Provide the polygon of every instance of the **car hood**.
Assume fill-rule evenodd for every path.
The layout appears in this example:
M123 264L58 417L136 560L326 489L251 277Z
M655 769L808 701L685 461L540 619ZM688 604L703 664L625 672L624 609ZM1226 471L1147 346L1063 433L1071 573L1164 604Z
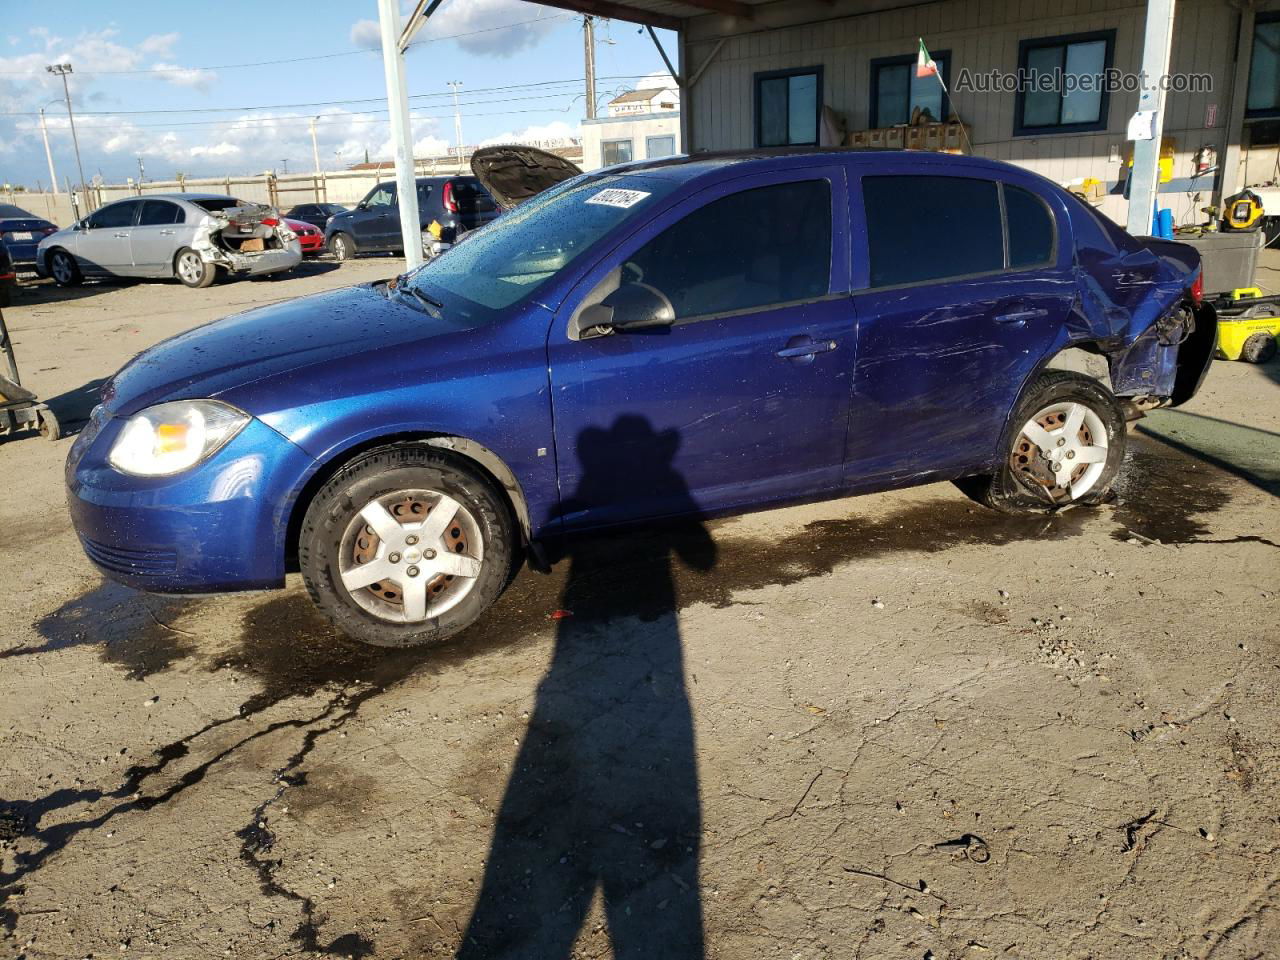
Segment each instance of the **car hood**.
M483 148L474 152L470 165L473 173L502 209L509 209L547 189L581 174L582 170L571 162L559 156L537 148L520 145L500 145Z
M458 324L434 318L394 298L390 299L378 285L364 284L257 308L189 330L145 350L116 374L103 389L103 402L111 414L126 417L148 406L169 400L216 397L254 382L316 364L395 346L458 330Z

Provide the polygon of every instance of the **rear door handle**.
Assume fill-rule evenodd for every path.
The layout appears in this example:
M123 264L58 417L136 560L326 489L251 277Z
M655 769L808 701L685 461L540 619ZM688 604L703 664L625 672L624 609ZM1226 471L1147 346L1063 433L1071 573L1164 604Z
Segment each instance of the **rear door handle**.
M124 233L114 233L113 236L115 238L128 238L130 234L126 232Z
M1044 309L1036 308L1010 312L996 316L997 323L1012 324L1021 324L1028 320L1046 316L1048 311Z
M776 357L790 359L811 358L820 353L831 351L837 349L837 342L833 340L823 340L815 341L807 337L792 338L787 347L776 352Z
M169 236L175 234L175 231L170 229L167 229L159 231L160 235Z

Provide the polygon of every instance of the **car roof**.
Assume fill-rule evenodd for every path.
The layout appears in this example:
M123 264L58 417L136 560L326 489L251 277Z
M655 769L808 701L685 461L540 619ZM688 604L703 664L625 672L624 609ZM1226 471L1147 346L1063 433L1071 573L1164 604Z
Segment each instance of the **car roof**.
M15 205L0 203L0 219L13 218L38 219L43 219Z
M985 158L931 151L857 147L778 147L701 153L635 161L596 170L593 174L641 174L685 181L732 169L746 173L748 169L761 172L807 166L816 158L843 164L874 165L891 173L898 167L905 171L924 164L933 167L946 165L965 170L994 174L1015 171L1025 176L1029 171L1014 165Z

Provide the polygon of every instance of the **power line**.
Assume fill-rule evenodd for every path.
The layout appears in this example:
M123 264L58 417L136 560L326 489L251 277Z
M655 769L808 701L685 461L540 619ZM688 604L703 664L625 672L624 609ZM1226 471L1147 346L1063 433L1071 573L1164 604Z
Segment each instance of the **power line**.
M206 72L231 69L281 65L330 59L376 53L372 50L353 50L348 51L273 60L208 66L149 69L78 71L81 76L144 75L162 73ZM459 39L505 30L537 23L555 22L575 19L571 13L539 17L467 32L412 41L406 49L443 41ZM0 71L0 75L18 76L37 75L43 72L39 70L25 71Z
M337 106L385 102L385 97L364 98L282 104L154 109L109 111L81 111L80 116L103 116L112 117L123 116L241 112L259 110L307 109L316 107ZM473 93L505 92L551 86L567 86L581 84L582 78L568 80L544 81L489 88L477 88ZM444 99L451 96L448 92L411 95L410 100ZM597 78L603 80L623 80L640 78L648 74L618 75ZM36 112L12 111L3 111L0 116L38 116Z

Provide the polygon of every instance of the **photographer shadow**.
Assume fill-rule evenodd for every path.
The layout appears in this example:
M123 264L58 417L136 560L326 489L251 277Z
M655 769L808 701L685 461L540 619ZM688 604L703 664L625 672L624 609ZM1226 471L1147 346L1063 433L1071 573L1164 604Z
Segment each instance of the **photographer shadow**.
M694 518L650 527L625 537L597 536L570 540L563 555L570 565L551 665L539 686L535 706L501 804L481 892L456 957L469 960L569 958L597 890L601 895L614 957L620 960L700 960L704 956L701 897L698 876L701 821L693 723L685 682L672 562L675 557L699 571L712 568L716 549L706 528ZM562 507L563 515L658 494L691 517L696 510L683 479L671 466L680 439L674 431L659 433L641 416L622 416L609 429L587 428L578 437L577 454L584 467L579 489Z

